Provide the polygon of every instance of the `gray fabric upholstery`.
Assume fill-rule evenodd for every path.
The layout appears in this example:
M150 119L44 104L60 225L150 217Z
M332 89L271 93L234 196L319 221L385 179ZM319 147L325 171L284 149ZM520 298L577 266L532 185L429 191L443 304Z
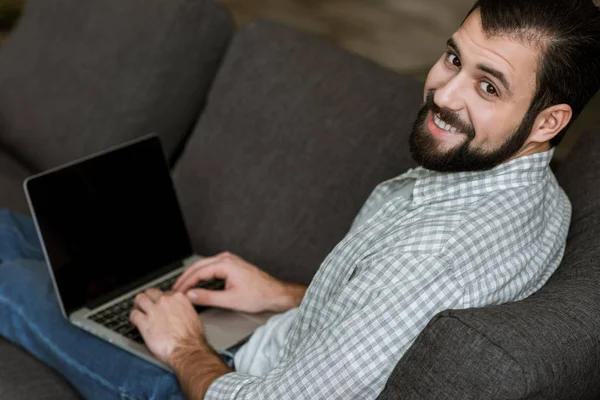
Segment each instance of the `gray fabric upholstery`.
M69 385L52 370L42 364L19 347L1 338L0 339L0 399L13 400L76 400L82 398Z
M524 390L525 380L515 378L520 376L521 368L506 352L479 332L447 312L433 319L395 369L379 399L427 400L474 399L519 399Z
M377 183L405 171L411 165L407 139L422 97L422 87L413 81L295 30L270 22L258 21L237 34L216 79L204 113L175 169L175 182L195 249L199 254L211 255L223 250L233 251L278 277L299 282L309 282L324 257L345 234L358 210Z
M29 170L19 163L12 155L1 149L0 150L0 209L7 208L25 214L30 214L22 186L23 180L30 175Z
M229 14L212 0L108 0L102 1L56 0L27 0L24 17L0 50L0 143L15 152L34 170L42 170L152 132L161 134L167 154L174 154L182 138L190 131L199 115L208 89L230 38L233 24Z
M558 178L573 203L573 217L564 259L559 269L541 290L524 301L479 309L443 312L434 318L397 365L380 399L554 399L598 399L600 395L600 224L600 130L584 135L570 156L558 169Z
M111 0L96 2L69 0L28 0L26 12L18 27L0 49L0 208L6 207L21 212L28 212L22 189L22 181L32 172L37 172L130 139L153 132L160 134L168 154L174 157L199 116L207 93L232 34L233 22L228 12L210 0L133 0L129 1ZM17 347L0 338L0 399L75 399L80 398L60 376Z

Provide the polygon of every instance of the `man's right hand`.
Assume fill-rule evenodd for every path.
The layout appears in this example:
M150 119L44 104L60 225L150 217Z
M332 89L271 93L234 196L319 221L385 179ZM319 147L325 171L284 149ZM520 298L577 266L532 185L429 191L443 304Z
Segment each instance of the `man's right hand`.
M277 279L239 257L228 252L224 252L212 257L203 258L186 269L173 286L173 290L184 293L195 304L223 308L252 313L267 311L283 312L300 304L306 290L306 286L285 282ZM211 290L194 288L201 281L209 280L214 278L225 279L225 290Z

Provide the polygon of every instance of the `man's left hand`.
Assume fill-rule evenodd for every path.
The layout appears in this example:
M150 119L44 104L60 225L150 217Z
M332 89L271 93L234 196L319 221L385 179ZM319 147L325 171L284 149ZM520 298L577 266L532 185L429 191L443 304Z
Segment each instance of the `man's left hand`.
M138 329L150 351L161 361L173 368L173 355L176 349L184 347L195 347L204 342L204 328L191 302L183 293L177 292L164 293L157 289L149 289L137 295L134 302L135 306L130 315L130 320Z

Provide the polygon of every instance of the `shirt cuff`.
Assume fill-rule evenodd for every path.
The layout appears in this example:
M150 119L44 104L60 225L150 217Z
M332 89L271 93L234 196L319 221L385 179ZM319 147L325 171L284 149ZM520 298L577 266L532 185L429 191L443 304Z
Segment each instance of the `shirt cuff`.
M213 382L209 387L204 400L231 400L235 399L238 393L242 388L245 385L255 380L256 377L249 375L236 372L231 372L220 377Z

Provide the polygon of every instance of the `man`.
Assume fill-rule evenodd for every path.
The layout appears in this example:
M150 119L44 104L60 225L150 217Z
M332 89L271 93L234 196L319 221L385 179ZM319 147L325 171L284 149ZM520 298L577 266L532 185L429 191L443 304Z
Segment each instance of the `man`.
M325 260L309 287L279 281L236 256L226 253L204 259L187 269L168 294L151 289L137 296L131 317L153 354L174 369L180 387L170 374L85 335L67 324L51 330L43 315L45 305L38 304L35 317L24 315L36 307L14 303L24 297L15 286L24 279L31 292L42 285L40 257L29 222L12 215L13 222L4 225L4 259L21 259L0 265L0 333L22 344L68 377L78 389L90 397L157 398L181 398L179 387L188 399L283 399L376 398L395 365L433 315L444 309L477 307L522 299L539 290L558 266L562 258L570 217L570 204L547 165L567 129L600 86L600 13L591 0L480 0L459 29L448 41L446 51L430 71L425 85L424 102L410 138L411 154L422 166L378 186L356 218L350 231ZM235 354L235 372L205 343L202 324L191 303L210 305L252 312L268 310L283 312L258 330ZM192 288L197 281L216 277L227 280L225 291L213 292ZM68 346L69 339L84 341L93 360L81 361L84 356ZM37 332L43 326L37 340L22 332Z

